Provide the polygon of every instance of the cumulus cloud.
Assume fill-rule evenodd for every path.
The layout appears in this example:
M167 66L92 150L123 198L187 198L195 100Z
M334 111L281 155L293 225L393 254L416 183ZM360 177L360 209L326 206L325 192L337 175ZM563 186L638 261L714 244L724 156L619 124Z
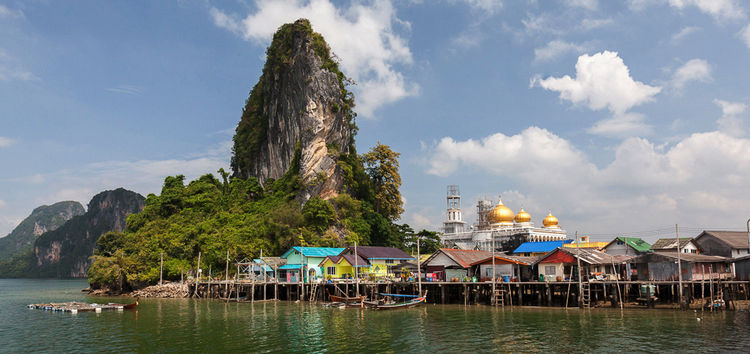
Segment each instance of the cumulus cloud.
M246 40L265 45L269 44L273 34L282 24L294 21L299 18L309 18L314 29L325 37L332 50L341 60L340 64L344 73L352 78L357 84L353 89L357 95L357 110L360 115L371 118L377 108L418 94L420 88L414 83L408 82L394 66L412 64L413 60L407 41L397 33L395 27L399 26L408 28L409 24L399 19L391 3L387 0L376 1L370 5L355 2L347 7L337 8L328 0L292 0L286 1L256 0L257 11L242 18L233 14L228 14L217 8L211 8L210 13L215 25L233 32ZM490 6L491 1L473 1L478 6Z
M7 147L11 146L14 142L15 141L9 138L0 136L0 147Z
M670 6L681 10L690 6L694 6L702 12L711 15L716 20L733 20L745 18L746 16L744 9L734 0L669 0Z
M635 135L643 136L651 134L652 130L652 127L644 122L645 116L639 113L628 112L613 116L613 117L601 120L595 123L596 124L586 131L593 134L616 138L622 138Z
M537 85L547 90L559 92L561 99L569 101L575 104L583 104L594 110L608 109L616 114L621 114L633 107L653 100L655 95L661 91L660 87L651 86L635 80L631 77L628 68L616 52L606 51L592 55L584 54L579 57L575 67L576 71L575 79L567 75L562 77L534 78L531 83L532 87Z
M737 136L744 136L744 122L740 116L746 111L748 106L746 104L739 102L731 102L719 99L714 99L714 103L722 109L722 116L716 121L720 131L728 135Z
M588 50L587 46L573 43L566 42L561 40L554 40L547 43L545 46L534 49L535 57L535 61L538 62L550 61L563 55L569 53L574 53L579 54Z
M682 90L687 83L691 81L708 82L712 80L711 69L707 61L702 59L693 59L680 66L674 73L671 80L671 86L677 90Z
M746 201L750 196L745 177L750 173L750 140L729 135L719 131L692 134L669 147L658 145L644 138L627 138L616 147L614 158L602 167L597 167L588 155L577 149L568 141L542 128L531 127L515 135L494 134L477 141L472 139L457 141L449 137L443 138L430 152L428 173L440 176L449 176L458 169L473 168L507 179L517 188L523 191L524 198L503 196L505 202L518 208L523 202L527 210L535 209L531 215L545 213L538 205L554 210L565 227L565 221L600 228L610 232L634 226L622 224L624 220L637 222L637 226L646 229L680 221L713 227L720 226L729 227L746 219Z

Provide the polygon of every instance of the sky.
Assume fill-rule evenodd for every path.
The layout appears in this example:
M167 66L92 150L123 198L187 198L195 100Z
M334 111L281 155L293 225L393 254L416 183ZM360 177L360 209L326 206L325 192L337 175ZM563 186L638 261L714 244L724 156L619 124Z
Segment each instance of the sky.
M477 200L501 198L514 212L524 208L538 226L549 211L559 218L562 228L603 241L618 235L673 238L678 223L682 236L695 236L703 229L743 230L750 213L750 126L750 3L731 0L529 1L465 0L405 1L259 0L231 1L0 1L0 236L8 233L37 206L64 200L86 203L98 192L123 187L142 194L159 193L164 177L183 173L189 180L229 165L232 136L248 93L259 77L273 32L283 24L304 16L326 38L346 75L353 79L359 130L356 149L363 153L379 142L399 151L405 212L400 221L418 229L439 230L445 217L446 186L459 184L465 221L474 223Z

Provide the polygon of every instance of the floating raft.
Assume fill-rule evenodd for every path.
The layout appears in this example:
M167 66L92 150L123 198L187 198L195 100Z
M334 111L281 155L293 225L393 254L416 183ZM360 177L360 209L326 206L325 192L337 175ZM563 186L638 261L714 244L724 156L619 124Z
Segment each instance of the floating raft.
M98 313L104 310L122 310L126 309L128 305L115 303L101 304L93 303L71 302L65 302L63 303L55 303L33 304L27 305L27 308L45 310L56 312L57 311L74 313L83 312L88 312L92 311Z

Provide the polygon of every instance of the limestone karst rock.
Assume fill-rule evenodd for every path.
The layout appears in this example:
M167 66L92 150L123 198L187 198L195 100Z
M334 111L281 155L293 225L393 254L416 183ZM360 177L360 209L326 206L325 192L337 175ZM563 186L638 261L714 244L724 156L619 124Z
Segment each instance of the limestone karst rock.
M262 185L269 179L278 179L294 167L295 157L299 158L299 173L303 187L298 198L305 201L316 194L324 199L337 195L343 186L343 172L337 164L339 155L350 153L354 131L353 97L345 88L344 83L346 79L331 56L330 50L322 36L314 32L307 20L301 19L291 24L285 24L279 29L267 51L267 58L262 75L250 94L234 137L232 164L234 175L244 178L256 177Z

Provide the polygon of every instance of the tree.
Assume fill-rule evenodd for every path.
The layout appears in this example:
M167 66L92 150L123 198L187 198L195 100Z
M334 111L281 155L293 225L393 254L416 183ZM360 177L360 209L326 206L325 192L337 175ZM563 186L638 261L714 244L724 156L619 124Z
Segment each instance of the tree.
M392 221L398 220L403 210L403 203L399 189L401 185L401 178L399 172L399 165L398 158L401 154L392 151L389 146L379 143L367 153L362 156L375 191L375 211Z

